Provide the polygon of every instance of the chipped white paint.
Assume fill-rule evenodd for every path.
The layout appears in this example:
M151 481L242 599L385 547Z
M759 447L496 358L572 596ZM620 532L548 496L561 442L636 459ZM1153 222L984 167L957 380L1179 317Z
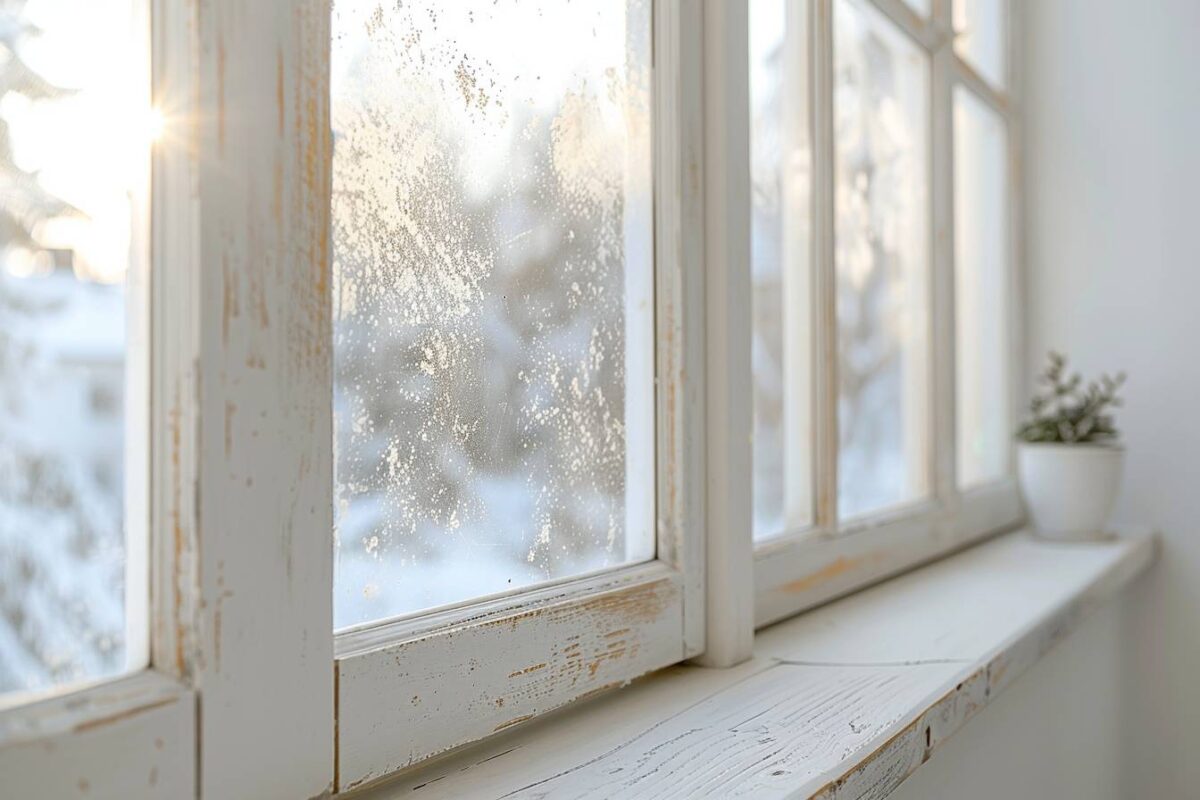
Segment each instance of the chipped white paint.
M655 209L657 435L657 559L651 563L478 603L468 603L423 617L350 632L337 636L336 791L344 791L380 779L419 760L521 724L549 710L677 662L704 651L704 497L704 392L703 149L700 92L702 33L698 2L690 1L654 3Z
M1110 544L1082 546L1047 545L1016 532L760 633L753 662L722 671L677 667L638 683L618 695L474 748L362 795L363 800L391 800L419 789L422 798L756 797L875 800L886 796L1021 673L1078 625L1085 615L1147 568L1156 552L1155 537L1142 533Z
M156 99L168 121L163 151L155 165L154 234L156 463L153 516L155 528L165 532L156 551L154 665L191 682L199 694L198 735L197 785L203 798L312 797L330 789L333 777L333 698L331 590L332 492L329 290L329 165L328 70L329 0L249 3L226 0L182 4L162 0L154 6Z
M581 696L628 682L631 678L682 658L680 597L677 582L661 573L659 579L592 594L582 603L573 592L538 604L522 602L519 608L474 618L466 627L453 626L338 660L338 719L347 721L339 735L339 789L344 791L458 745L511 727Z
M27 706L0 718L0 795L15 798L125 798L174 800L194 796L194 739L195 705L193 695L177 683L150 670L135 676L103 684L86 691L60 696Z

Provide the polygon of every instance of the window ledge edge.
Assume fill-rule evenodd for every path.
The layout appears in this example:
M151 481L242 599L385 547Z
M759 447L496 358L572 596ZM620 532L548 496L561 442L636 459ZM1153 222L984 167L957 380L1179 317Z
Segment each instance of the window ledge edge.
M1113 540L1096 543L1058 543L1036 540L1025 530L1001 536L758 632L752 661L723 670L675 666L638 681L625 690L570 707L351 795L366 800L391 800L421 788L422 798L500 798L534 792L540 797L622 796L651 798L668 787L692 797L741 791L760 798L884 798L908 778L952 735L1083 622L1091 612L1147 570L1158 556L1158 534L1130 527ZM711 758L714 751L724 752L717 766Z

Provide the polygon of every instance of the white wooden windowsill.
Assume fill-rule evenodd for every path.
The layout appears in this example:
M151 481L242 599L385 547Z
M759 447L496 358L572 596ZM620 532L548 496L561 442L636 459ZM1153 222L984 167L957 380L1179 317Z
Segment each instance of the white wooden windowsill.
M764 630L756 636L754 659L726 671L687 666L670 667L623 689L571 707L438 760L354 797L375 800L454 798L659 798L664 797L883 798L919 767L954 732L1074 628L1097 605L1143 572L1155 559L1157 538L1152 533L1125 531L1119 540L1098 544L1050 544L1013 532Z

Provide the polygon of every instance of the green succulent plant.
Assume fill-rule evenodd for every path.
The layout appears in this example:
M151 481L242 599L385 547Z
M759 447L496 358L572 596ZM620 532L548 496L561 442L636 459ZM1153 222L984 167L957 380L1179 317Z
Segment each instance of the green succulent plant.
M1104 373L1098 381L1090 381L1085 388L1079 372L1068 374L1066 357L1052 350L1048 355L1048 364L1037 380L1038 388L1029 405L1030 417L1019 426L1016 435L1019 440L1032 443L1093 443L1110 441L1118 436L1110 409L1124 405L1117 393L1127 378L1122 371L1114 377Z

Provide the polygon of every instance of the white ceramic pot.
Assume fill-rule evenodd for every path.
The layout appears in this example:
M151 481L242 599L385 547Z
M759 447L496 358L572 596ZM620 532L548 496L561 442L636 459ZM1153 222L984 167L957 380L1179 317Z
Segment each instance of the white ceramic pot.
M1106 526L1119 488L1125 448L1111 444L1089 444L1025 443L1018 444L1018 473L1021 492L1035 533L1045 538L1060 540L1080 540L1108 537Z

